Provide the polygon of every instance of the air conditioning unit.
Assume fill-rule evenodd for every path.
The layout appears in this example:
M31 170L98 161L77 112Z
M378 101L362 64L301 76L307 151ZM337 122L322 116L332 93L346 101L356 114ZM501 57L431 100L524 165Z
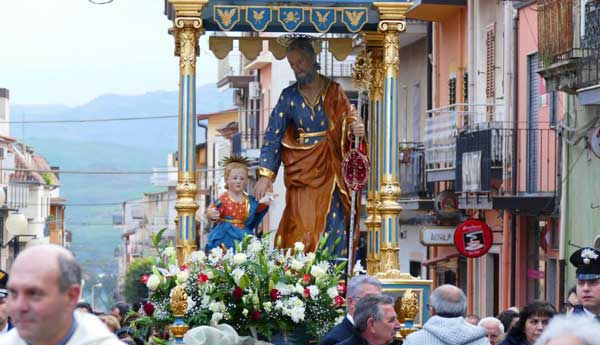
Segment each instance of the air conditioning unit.
M252 99L259 99L260 97L260 85L258 81L253 81L249 83L249 98Z

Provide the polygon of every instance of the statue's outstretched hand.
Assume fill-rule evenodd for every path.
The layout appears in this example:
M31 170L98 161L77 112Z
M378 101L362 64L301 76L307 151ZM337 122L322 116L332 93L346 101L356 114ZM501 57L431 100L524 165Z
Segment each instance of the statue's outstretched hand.
M273 184L270 178L266 177L260 177L254 187L254 195L257 200L261 200L267 193L271 193L273 190Z

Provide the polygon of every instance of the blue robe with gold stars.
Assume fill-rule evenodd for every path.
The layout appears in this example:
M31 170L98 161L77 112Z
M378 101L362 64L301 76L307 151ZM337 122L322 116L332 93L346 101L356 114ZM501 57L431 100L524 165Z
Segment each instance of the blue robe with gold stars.
M286 206L278 229L276 242L280 241L283 248L293 247L295 242L303 242L307 251L314 251L322 234L329 234L327 245L338 256L345 256L347 251L347 230L349 222L350 204L349 192L341 175L341 164L344 154L348 149L349 130L352 123L356 120L355 113L340 85L326 78L323 88L314 103L310 103L299 90L297 83L284 89L276 106L271 113L261 149L259 174L273 179L281 164L284 163L284 180L286 187ZM334 248L333 243L340 238L340 245Z

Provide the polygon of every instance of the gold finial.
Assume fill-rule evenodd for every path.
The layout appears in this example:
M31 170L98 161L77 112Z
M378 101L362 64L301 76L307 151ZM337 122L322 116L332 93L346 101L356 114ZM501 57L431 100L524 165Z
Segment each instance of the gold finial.
M410 289L406 291L402 297L402 302L401 311L404 318L410 320L414 320L415 317L419 310L419 302L417 296L415 292Z
M352 81L355 86L359 89L365 90L369 88L369 85L371 81L371 72L372 68L371 61L371 53L366 49L362 49L360 53L357 56L355 62L352 67Z
M172 289L171 304L171 308L173 313L175 317L183 317L188 306L187 298L187 294L184 289L183 285L178 285Z

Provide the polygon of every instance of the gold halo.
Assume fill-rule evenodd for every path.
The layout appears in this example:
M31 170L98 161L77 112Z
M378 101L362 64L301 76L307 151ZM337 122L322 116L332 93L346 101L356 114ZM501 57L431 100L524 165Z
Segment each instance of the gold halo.
M245 157L237 155L231 155L233 156L224 157L220 163L222 167L224 167L232 163L237 163L245 165L247 167L249 167L250 163L250 161Z

